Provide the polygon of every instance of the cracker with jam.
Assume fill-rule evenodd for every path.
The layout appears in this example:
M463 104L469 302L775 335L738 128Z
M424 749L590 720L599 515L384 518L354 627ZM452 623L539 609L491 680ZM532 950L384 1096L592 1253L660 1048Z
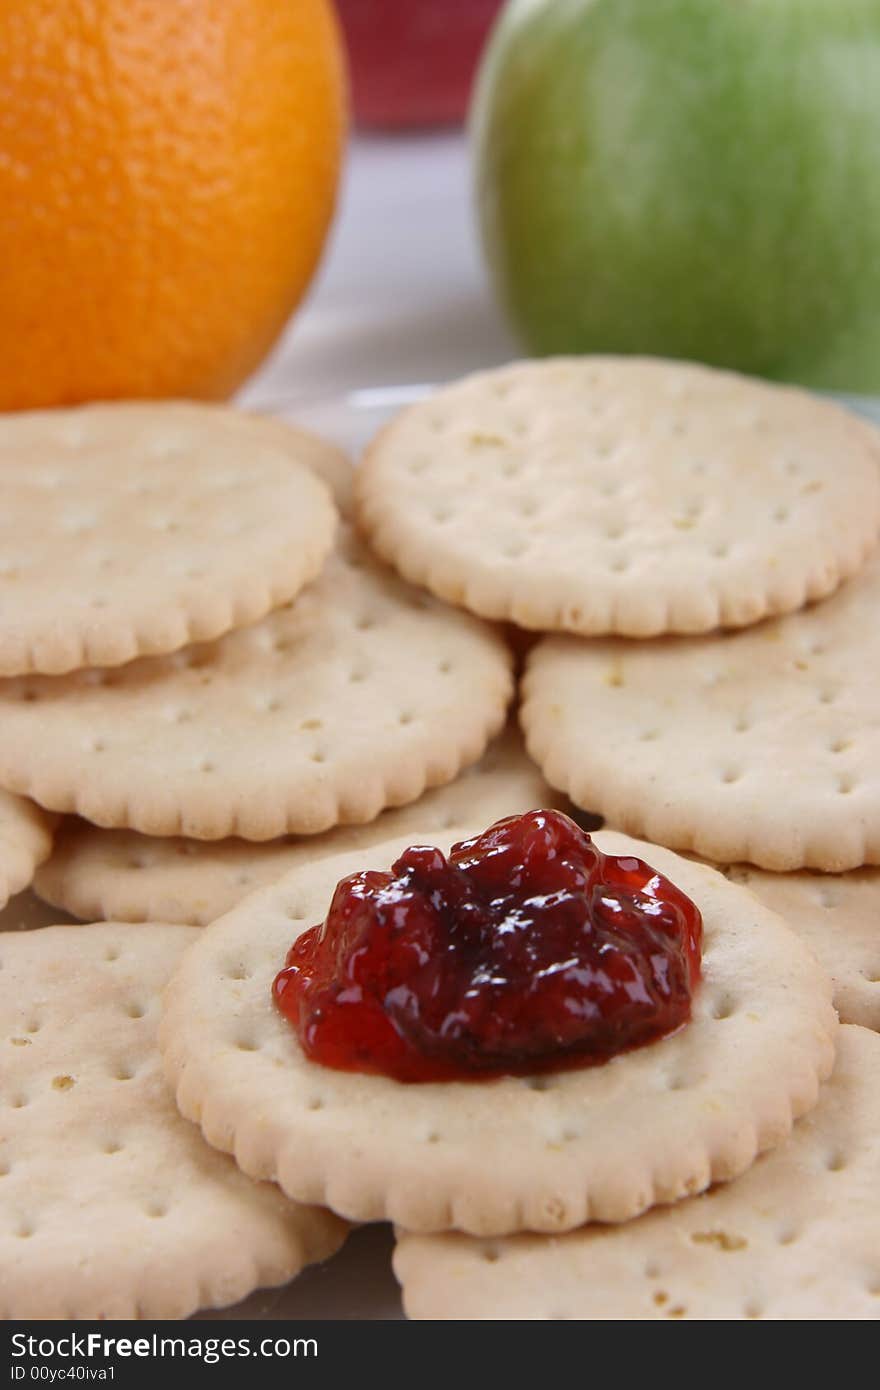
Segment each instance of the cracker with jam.
M782 920L716 871L612 832L590 837L559 812L533 811L458 842L412 837L301 868L253 896L202 933L170 982L160 1037L166 1071L181 1110L255 1179L271 1177L295 1200L320 1203L355 1221L389 1219L412 1231L501 1235L524 1230L558 1233L594 1220L616 1223L741 1175L761 1152L785 1141L796 1118L813 1107L833 1063L837 1025L828 977Z

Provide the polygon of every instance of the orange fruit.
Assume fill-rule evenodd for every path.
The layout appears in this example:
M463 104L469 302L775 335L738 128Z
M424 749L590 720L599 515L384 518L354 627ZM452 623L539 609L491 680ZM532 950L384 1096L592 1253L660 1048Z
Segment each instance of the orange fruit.
M301 297L316 265L333 210L346 120L343 50L330 0L4 0L0 10L0 408L13 409L117 397L225 397L257 366Z

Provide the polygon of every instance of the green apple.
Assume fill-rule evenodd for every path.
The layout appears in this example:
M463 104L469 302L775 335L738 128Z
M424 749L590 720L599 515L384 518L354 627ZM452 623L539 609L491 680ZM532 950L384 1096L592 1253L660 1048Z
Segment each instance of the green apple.
M483 64L473 111L479 206L485 249L502 298L532 351L642 352L697 359L834 390L880 392L880 0L512 0L497 28Z

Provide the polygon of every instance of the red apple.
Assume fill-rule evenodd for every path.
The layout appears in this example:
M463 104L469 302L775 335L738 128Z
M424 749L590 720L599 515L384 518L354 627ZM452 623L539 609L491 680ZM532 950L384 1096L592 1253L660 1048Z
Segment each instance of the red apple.
M386 128L460 123L466 110L475 69L487 32L503 0L336 0L349 49L355 117L361 125Z

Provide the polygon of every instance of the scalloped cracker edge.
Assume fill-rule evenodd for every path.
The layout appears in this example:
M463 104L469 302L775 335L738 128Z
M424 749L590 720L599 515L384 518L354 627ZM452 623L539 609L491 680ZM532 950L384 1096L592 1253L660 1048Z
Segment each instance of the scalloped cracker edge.
M55 819L30 802L0 790L0 910L8 900L31 883L38 867L51 853Z

